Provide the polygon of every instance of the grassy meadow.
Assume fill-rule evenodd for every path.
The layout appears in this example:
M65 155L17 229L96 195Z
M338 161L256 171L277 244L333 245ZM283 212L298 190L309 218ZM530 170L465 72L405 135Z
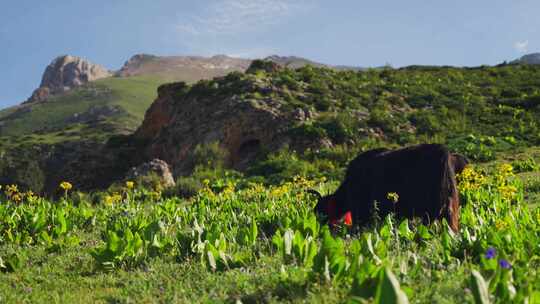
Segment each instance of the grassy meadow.
M278 303L540 303L540 148L540 89L540 66L504 65L495 67L462 68L442 67L414 67L360 71L341 71L307 66L299 69L256 70L198 82L177 93L180 107L182 98L209 98L214 102L235 96L244 101L273 101L285 116L300 109L313 118L295 122L285 135L313 142L329 139L333 147L296 152L285 149L264 153L244 173L224 169L223 154L217 143L197 146L193 175L179 177L173 189L163 189L157 184L140 180L116 184L108 189L89 193L81 193L73 180L58 185L59 198L51 199L35 194L46 179L46 161L38 161L44 150L34 149L42 144L50 148L72 141L106 142L111 136L134 131L154 97L160 80L145 76L103 79L42 104L1 111L0 172L7 176L0 190L0 302L115 303ZM426 226L413 219L374 218L372 226L352 229L343 225L330 229L312 212L316 199L305 191L314 188L325 194L337 188L347 164L358 152L381 146L394 147L423 142L445 142L453 152L461 152L475 163L459 177L462 203L460 232L454 234L443 221ZM86 113L98 106L121 110L97 122L72 122L73 114Z
M13 185L3 185L0 208L0 302L117 303L149 302L208 303L344 303L536 303L540 303L540 209L533 207L526 191L531 180L539 181L536 160L518 159L511 163L506 161L470 167L459 177L462 203L460 233L454 234L443 221L426 226L414 220L397 220L393 218L374 218L372 226L354 230L342 225L332 229L318 221L312 210L316 200L305 189L333 190L338 183L321 179L310 180L300 177L279 185L267 186L231 175L202 181L203 186L189 199L169 195L159 187L139 187L136 182L127 182L108 191L90 194L79 193L67 182L60 185L65 195L57 201L46 200L28 192L22 192Z

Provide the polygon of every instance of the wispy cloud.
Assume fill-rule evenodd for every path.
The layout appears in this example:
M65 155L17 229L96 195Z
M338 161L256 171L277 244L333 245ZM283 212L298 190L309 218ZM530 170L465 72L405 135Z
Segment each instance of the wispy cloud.
M514 43L514 49L519 52L521 53L525 53L529 51L528 50L529 41L527 40L523 41L518 41Z
M218 0L205 7L195 15L180 17L182 20L177 24L176 28L179 32L193 36L206 35L231 35L264 30L283 21L285 19L300 11L306 7L305 1L281 0Z

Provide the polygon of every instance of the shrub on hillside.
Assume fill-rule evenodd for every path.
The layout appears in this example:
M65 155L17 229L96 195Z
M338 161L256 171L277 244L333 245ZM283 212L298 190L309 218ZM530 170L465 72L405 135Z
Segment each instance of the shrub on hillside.
M191 160L193 168L201 167L210 168L223 168L228 158L228 153L225 149L221 147L217 141L209 143L203 144L198 144L195 148Z

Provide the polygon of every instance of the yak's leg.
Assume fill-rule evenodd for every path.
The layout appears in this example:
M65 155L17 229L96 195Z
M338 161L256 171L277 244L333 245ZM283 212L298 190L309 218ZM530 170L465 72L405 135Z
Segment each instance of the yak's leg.
M449 197L449 201L447 213L447 220L450 227L454 232L458 232L459 230L459 220L460 208L459 197L457 193L455 191L451 197Z

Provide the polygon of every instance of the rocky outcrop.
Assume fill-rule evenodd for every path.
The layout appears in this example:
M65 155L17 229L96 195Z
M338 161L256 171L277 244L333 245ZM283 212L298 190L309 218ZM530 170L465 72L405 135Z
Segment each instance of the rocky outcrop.
M154 59L158 59L159 57L153 55L145 54L137 54L133 56L127 61L126 61L120 70L116 72L116 75L122 77L127 77L137 75L140 68L141 69L143 65L144 64Z
M56 58L48 65L43 75L40 87L34 91L32 95L26 102L41 102L46 101L49 97L51 95L62 93L85 83L108 77L112 75L107 69L99 65L97 65L76 56L65 55Z
M126 176L125 180L133 181L138 180L142 178L149 177L153 176L158 178L161 185L166 188L174 186L175 182L167 163L159 159L154 159L149 162L144 163L138 166L131 169Z
M47 101L48 98L50 94L50 89L47 87L41 87L33 91L31 97L27 100L30 102L42 102Z
M101 106L91 106L88 110L81 113L75 113L70 117L66 119L66 123L90 123L99 121L103 121L109 118L122 114L126 114L125 110L119 106L107 105Z
M180 94L181 90L187 90L184 84L175 84L160 87L158 98L147 112L143 123L135 134L135 138L147 143L144 153L147 159L156 158L162 159L171 165L175 175L181 175L189 173L192 169L190 160L196 146L218 142L221 147L226 150L228 157L225 164L238 169L243 169L262 151L271 151L291 142L285 133L295 121L291 119L291 113L282 111L280 102L269 98L265 99L248 99L233 95L217 97L210 94L195 95L190 92Z
M138 130L137 136L141 138L153 138L163 128L167 126L172 119L172 115L174 108L174 104L173 99L178 95L189 88L183 81L178 83L166 84L159 87L158 90L158 97L152 104L148 110L146 111L144 123Z
M246 73L249 73L254 74L258 71L263 71L269 73L273 73L283 69L283 65L280 64L276 62L267 60L254 60L250 66L246 71Z

